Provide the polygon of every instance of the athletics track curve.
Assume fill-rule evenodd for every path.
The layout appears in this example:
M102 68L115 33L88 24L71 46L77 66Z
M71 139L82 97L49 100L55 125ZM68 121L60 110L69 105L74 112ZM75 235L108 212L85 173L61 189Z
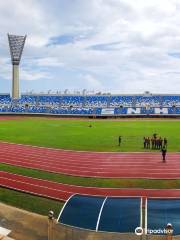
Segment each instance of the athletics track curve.
M17 166L51 172L77 176L87 177L110 178L137 178L160 179L175 179L180 178L180 153L167 153L167 163L162 163L161 157L161 153L153 153L149 152L143 153L124 153L96 152L76 151L57 149L10 143L0 142L0 163L4 163Z
M32 194L50 198L58 200L65 201L74 194L78 194L98 196L114 196L112 197L120 196L133 197L131 196L142 197L149 197L180 198L180 189L167 189L163 190L155 189L140 189L132 188L130 189L106 188L86 187L70 185L53 182L24 176L0 171L0 185L7 188L25 192Z

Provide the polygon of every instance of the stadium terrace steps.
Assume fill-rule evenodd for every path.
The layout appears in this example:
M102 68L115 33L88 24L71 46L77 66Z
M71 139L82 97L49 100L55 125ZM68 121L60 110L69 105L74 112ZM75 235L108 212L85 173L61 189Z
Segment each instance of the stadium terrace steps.
M108 115L164 115L180 115L180 95L124 95L89 95L85 96L81 95L67 95L33 94L26 95L22 94L21 98L15 101L12 100L9 94L0 95L0 113L22 113L31 114L35 113L48 114L75 115Z

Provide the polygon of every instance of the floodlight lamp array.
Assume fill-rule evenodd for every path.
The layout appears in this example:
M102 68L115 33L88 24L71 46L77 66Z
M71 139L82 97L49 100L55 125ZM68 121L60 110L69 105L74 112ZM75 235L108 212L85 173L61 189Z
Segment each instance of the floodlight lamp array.
M8 34L9 46L10 47L11 59L13 65L19 65L22 54L22 53L24 46L26 38L26 36L22 36L12 35Z

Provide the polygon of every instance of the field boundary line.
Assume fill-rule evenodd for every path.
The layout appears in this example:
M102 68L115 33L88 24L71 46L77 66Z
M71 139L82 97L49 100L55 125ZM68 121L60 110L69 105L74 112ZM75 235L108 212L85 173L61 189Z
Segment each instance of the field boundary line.
M25 146L34 148L47 149L60 151L71 152L93 153L104 154L102 153L117 154L157 154L160 152L142 152L144 151L140 152L121 152L101 151L97 152L99 151L77 150L67 149L57 148L41 146L34 145L28 144L16 143L12 142L0 141L0 143L15 145ZM168 152L168 154L180 154L180 152Z

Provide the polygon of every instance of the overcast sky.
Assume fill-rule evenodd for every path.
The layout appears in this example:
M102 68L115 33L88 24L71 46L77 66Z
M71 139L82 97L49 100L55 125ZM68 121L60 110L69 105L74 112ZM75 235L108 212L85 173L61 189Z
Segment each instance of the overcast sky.
M24 35L27 34L27 39L20 66L20 79L21 91L32 90L36 92L46 91L50 89L54 91L67 89L74 90L80 90L85 89L105 92L120 93L141 93L148 91L155 93L180 93L180 0L17 0L0 0L0 92L11 92L11 77L12 73L10 57L7 38L7 33Z

